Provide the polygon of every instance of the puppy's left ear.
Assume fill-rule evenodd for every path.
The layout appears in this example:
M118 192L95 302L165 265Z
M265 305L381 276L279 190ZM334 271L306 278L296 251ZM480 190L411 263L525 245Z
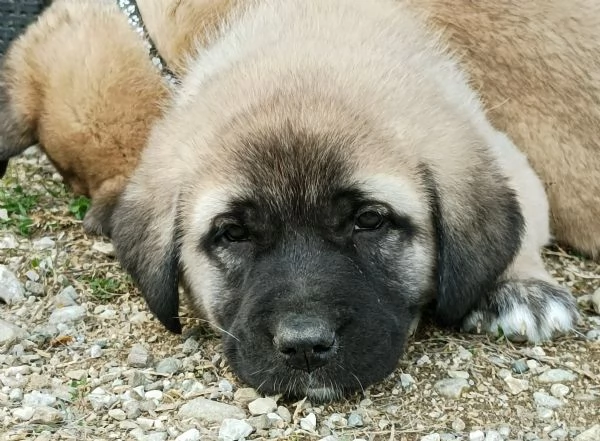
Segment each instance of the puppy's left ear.
M177 237L177 210L178 188L173 182L166 182L171 175L165 169L169 166L159 161L149 151L149 155L143 155L143 159L118 201L112 214L111 225L111 235L118 260L140 289L151 311L169 331L180 334L182 329L179 317L179 297L178 293L179 275L179 247Z
M465 165L461 173L454 176L446 175L426 166L422 167L422 175L430 194L432 211L437 235L438 259L438 286L436 312L438 320L443 324L451 326L460 324L461 320L477 303L482 297L492 291L499 278L511 263L520 248L524 222L519 203L513 189L508 186L507 180L496 166L492 158L478 158Z

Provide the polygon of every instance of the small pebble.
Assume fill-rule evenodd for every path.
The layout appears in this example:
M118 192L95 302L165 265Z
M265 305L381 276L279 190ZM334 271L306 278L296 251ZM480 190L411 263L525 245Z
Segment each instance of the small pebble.
M77 304L78 295L75 289L71 286L66 286L61 292L54 296L53 301L54 305L58 308L69 306L73 306Z
M159 390L150 390L145 393L145 399L153 400L162 401L163 397L163 392Z
M186 355L190 355L195 353L198 351L199 347L199 342L193 337L189 337L184 343L182 348L182 352Z
M14 417L23 422L28 421L32 418L35 410L33 407L25 406L27 407L17 408L12 411Z
M140 344L134 344L131 349L128 356L128 364L133 367L143 368L149 366L152 362L152 356L144 346Z
M5 265L0 265L0 300L9 305L20 303L25 301L25 289L14 273Z
M91 358L98 358L102 356L102 349L99 345L95 344L90 347L89 352Z
M175 438L175 441L200 441L201 437L201 435L198 429L194 428L192 428L181 434Z
M462 419L458 418L453 421L451 426L454 431L458 432L462 432L465 430L466 426L466 425Z
M31 392L24 394L23 401L24 406L38 407L43 406L52 406L56 404L57 400L55 396L47 393L43 393L35 390Z
M233 390L233 386L227 379L223 379L219 381L218 386L219 392L224 393L231 393Z
M64 416L62 412L54 408L45 406L35 408L32 418L28 421L32 424L44 424L51 425L59 423L64 420Z
M448 370L448 376L451 378L458 379L456 378L465 379L469 379L469 373L465 371Z
M25 290L31 294L35 296L39 296L43 295L45 291L44 289L44 285L40 283L29 280L25 282Z
M271 398L259 398L253 401L248 404L248 409L252 415L260 415L275 411L277 408L277 403Z
M413 377L409 374L403 374L400 374L400 381L401 385L405 390L409 390L413 388L416 384L416 382Z
M241 409L235 406L203 398L197 398L183 404L180 409L178 414L180 418L194 418L209 423L220 423L225 419L242 419L246 417L246 413Z
M549 420L553 418L554 414L553 410L546 407L541 406L536 409L537 415L540 420Z
M434 385L434 389L441 395L448 398L452 398L456 399L460 397L464 391L468 390L470 386L467 380L460 378L451 378L438 381Z
M364 425L362 416L359 414L355 412L351 413L348 418L348 426L351 427L360 427Z
M255 400L261 396L258 393L254 388L240 388L235 391L234 396L234 400L242 404L247 404Z
M554 439L561 440L567 438L568 434L569 433L565 430L561 428L553 430L549 434L549 436Z
M597 424L586 430L577 435L573 440L574 441L596 441L600 440L600 424Z
M511 365L511 367L512 371L518 374L522 374L528 371L529 369L528 364L527 366L526 360L522 359L521 359L514 361Z
M180 360L170 357L162 360L158 362L155 368L155 371L162 374L171 374L175 373L180 370L182 366L182 362Z
M117 408L113 408L108 411L108 415L112 418L118 421L122 421L126 419L128 417L127 416L126 412L121 409Z
M49 323L54 325L59 324L79 321L83 319L86 313L86 309L83 307L78 305L74 305L56 309L52 312L49 318Z
M252 426L246 422L240 419L224 418L219 429L219 439L223 441L236 441L246 437L250 435L253 431Z
M22 339L27 338L28 335L26 331L15 325L4 320L0 319L0 345L11 345L17 342Z
M112 243L106 242L100 242L98 241L93 243L92 248L93 250L105 255L110 256L114 256L115 254L114 245L113 247Z
M560 400L543 392L534 392L533 395L535 403L539 406L545 407L551 409L555 409L563 406L565 404Z
M469 433L469 441L484 441L485 437L484 431L478 430Z
M506 377L505 376L504 381L507 389L512 395L517 395L529 389L529 381L527 380L514 378L510 375Z
M493 430L490 430L486 432L485 441L503 441L503 438L501 434L497 431Z
M600 314L600 288L596 289L592 296L592 306L594 310L597 314Z
M571 389L567 386L559 383L556 383L551 386L550 391L553 396L557 398L562 398L568 394L570 390Z
M300 419L300 427L304 430L311 432L314 432L316 428L316 417L314 413L310 413L304 418Z
M438 433L433 433L421 437L420 440L421 441L440 441L441 439L440 434Z
M290 423L292 420L292 416L290 412L287 408L283 406L279 406L277 409L277 413L285 422Z
M548 383L571 382L577 379L577 375L570 371L562 369L549 369L537 377L538 381L542 383Z
M55 247L55 241L48 237L44 237L33 241L33 249L40 250L42 250L51 249Z

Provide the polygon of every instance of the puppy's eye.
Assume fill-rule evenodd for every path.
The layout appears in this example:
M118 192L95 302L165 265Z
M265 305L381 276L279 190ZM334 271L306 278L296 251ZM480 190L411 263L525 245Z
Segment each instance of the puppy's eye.
M224 227L223 237L227 240L231 242L235 242L244 241L249 239L249 233L247 229L243 226L235 224L230 224Z
M384 218L382 214L374 210L369 210L363 212L356 217L355 222L355 230L374 230L379 228L383 223Z

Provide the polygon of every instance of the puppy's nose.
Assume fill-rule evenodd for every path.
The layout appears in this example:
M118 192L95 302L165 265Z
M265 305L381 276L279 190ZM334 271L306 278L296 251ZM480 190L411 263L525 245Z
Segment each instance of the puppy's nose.
M336 338L335 333L326 321L318 318L298 315L295 315L284 320L278 327L274 340L275 347L284 357L288 365L293 368L310 372L317 368L326 364L335 353L336 347Z

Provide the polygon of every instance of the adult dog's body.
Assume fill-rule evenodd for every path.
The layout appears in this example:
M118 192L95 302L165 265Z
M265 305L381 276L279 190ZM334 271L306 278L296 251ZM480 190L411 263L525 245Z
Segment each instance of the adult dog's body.
M195 33L168 34L193 28L194 19L182 13L181 26L153 36L159 50L183 81L169 109L154 128L140 164L115 211L112 226L118 257L139 285L151 309L170 330L179 331L177 285L183 282L196 309L225 331L225 351L240 377L264 391L329 398L377 381L394 368L408 334L425 303L434 302L440 322L492 331L539 341L572 328L577 312L569 292L555 283L543 267L539 251L550 239L547 201L543 185L513 142L527 154L549 191L556 237L595 257L600 250L600 204L595 203L600 189L600 92L598 84L600 45L595 36L600 13L596 2L531 1L522 7L518 2L310 0L253 0L233 2L194 2L206 21ZM150 34L159 29L161 2L139 1ZM193 39L222 19L225 25L194 54ZM158 85L156 97L134 102L153 107L163 98ZM161 11L175 18L183 0ZM21 121L14 107L9 106L13 130ZM18 78L19 61L11 64L9 53L10 78ZM489 109L486 115L473 88L480 93Z

